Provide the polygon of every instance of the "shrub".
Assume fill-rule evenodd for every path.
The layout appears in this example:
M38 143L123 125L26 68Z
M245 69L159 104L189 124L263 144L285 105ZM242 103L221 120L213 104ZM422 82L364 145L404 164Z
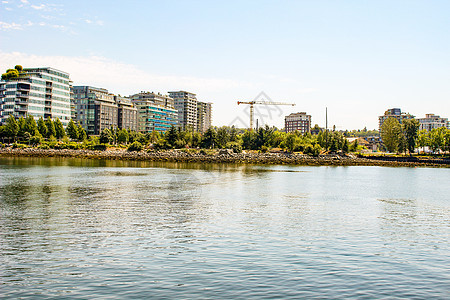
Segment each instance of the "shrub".
M27 148L27 145L18 143L13 143L12 148L15 149L22 149Z
M91 150L104 151L107 149L107 144L95 144L97 145L93 145L89 148L91 148Z
M142 150L143 148L142 144L140 142L136 141L134 142L128 147L127 151L131 152L132 151L136 151L138 152Z
M268 147L264 145L262 146L261 147L261 152L263 153L267 153L268 151Z
M242 151L242 145L240 143L236 142L229 142L226 144L226 148L231 149L232 149L234 153L241 153Z
M39 145L38 148L41 149L46 149L44 150L50 149L50 145L49 147L48 143L43 143Z
M161 139L159 140L155 143L153 144L153 148L156 150L168 149L169 147L169 146L166 140L165 139Z
M175 141L174 146L175 149L180 149L185 147L186 146L186 142L182 139L179 139Z

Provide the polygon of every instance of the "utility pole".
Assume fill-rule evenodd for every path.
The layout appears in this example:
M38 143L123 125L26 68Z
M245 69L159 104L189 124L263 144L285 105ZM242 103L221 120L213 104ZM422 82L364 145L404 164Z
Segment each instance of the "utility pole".
M325 134L326 144L325 142L326 146L326 151L328 151L328 126L327 111L327 106L326 109L326 123Z

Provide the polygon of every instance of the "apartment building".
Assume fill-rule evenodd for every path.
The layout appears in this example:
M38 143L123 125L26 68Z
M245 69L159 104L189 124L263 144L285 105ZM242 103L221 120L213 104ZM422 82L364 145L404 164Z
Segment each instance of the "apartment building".
M40 68L24 68L19 77L0 81L0 124L3 124L10 115L20 118L21 117L32 116L37 120L41 117L54 119L59 118L63 125L66 126L70 120L71 116L70 87L71 82L68 73L53 68L45 67Z
M131 101L133 102L137 109L137 114L138 124L137 129L139 132L146 133L151 132L154 130L163 133L169 130L171 126L177 127L178 123L178 113L174 106L174 99L167 95L151 92L140 92L140 93L130 96Z
M130 99L131 98L119 96L114 96L114 100L118 108L118 128L136 131L138 130L138 126L137 109Z
M183 130L189 130L198 131L197 124L198 101L196 97L196 94L185 91L173 91L169 92L169 96L174 100L174 106L178 113L178 126Z
M211 126L212 120L212 103L209 103L198 101L197 106L197 128L198 132L203 133L207 131Z
M441 118L440 116L432 114L427 114L426 113L425 118L419 118L418 120L420 124L419 130L425 130L430 131L433 129L443 127L450 129L450 123L448 119L449 118Z
M104 128L118 127L118 107L114 99L114 95L110 93L106 89L89 86L74 86L73 88L75 105L76 109L75 115L76 119L86 131L88 135L99 135Z
M401 123L406 119L412 119L415 117L414 116L408 113L403 113L400 108L393 108L385 111L384 115L378 117L379 119L379 129L381 132L381 127L385 120L391 117L395 118Z
M292 113L289 115L285 117L285 131L288 132L300 131L303 134L307 133L311 131L311 115L307 115L306 112L299 112L297 113Z

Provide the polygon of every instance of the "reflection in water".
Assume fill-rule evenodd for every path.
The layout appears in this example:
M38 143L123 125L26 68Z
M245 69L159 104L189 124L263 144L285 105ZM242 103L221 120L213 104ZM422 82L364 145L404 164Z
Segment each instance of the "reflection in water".
M0 158L0 261L2 278L0 286L3 295L8 298L33 297L61 297L90 298L104 297L133 298L324 298L444 298L449 294L448 264L449 208L448 195L450 190L445 180L450 175L448 169L426 169L351 167L346 168L193 164L62 159Z

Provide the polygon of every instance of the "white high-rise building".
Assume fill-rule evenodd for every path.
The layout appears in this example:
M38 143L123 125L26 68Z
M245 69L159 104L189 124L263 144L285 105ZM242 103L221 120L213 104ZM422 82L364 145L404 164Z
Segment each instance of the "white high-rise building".
M41 117L54 119L59 118L65 127L69 123L71 116L70 87L71 82L68 73L48 67L43 68L24 68L19 77L0 81L0 124L3 124L10 114L17 118L29 116L33 116L37 120Z
M197 125L197 111L198 101L196 97L196 94L184 91L176 91L172 92L169 92L169 96L174 100L174 104L175 108L178 112L178 126L183 130L191 130L196 131L198 130Z

